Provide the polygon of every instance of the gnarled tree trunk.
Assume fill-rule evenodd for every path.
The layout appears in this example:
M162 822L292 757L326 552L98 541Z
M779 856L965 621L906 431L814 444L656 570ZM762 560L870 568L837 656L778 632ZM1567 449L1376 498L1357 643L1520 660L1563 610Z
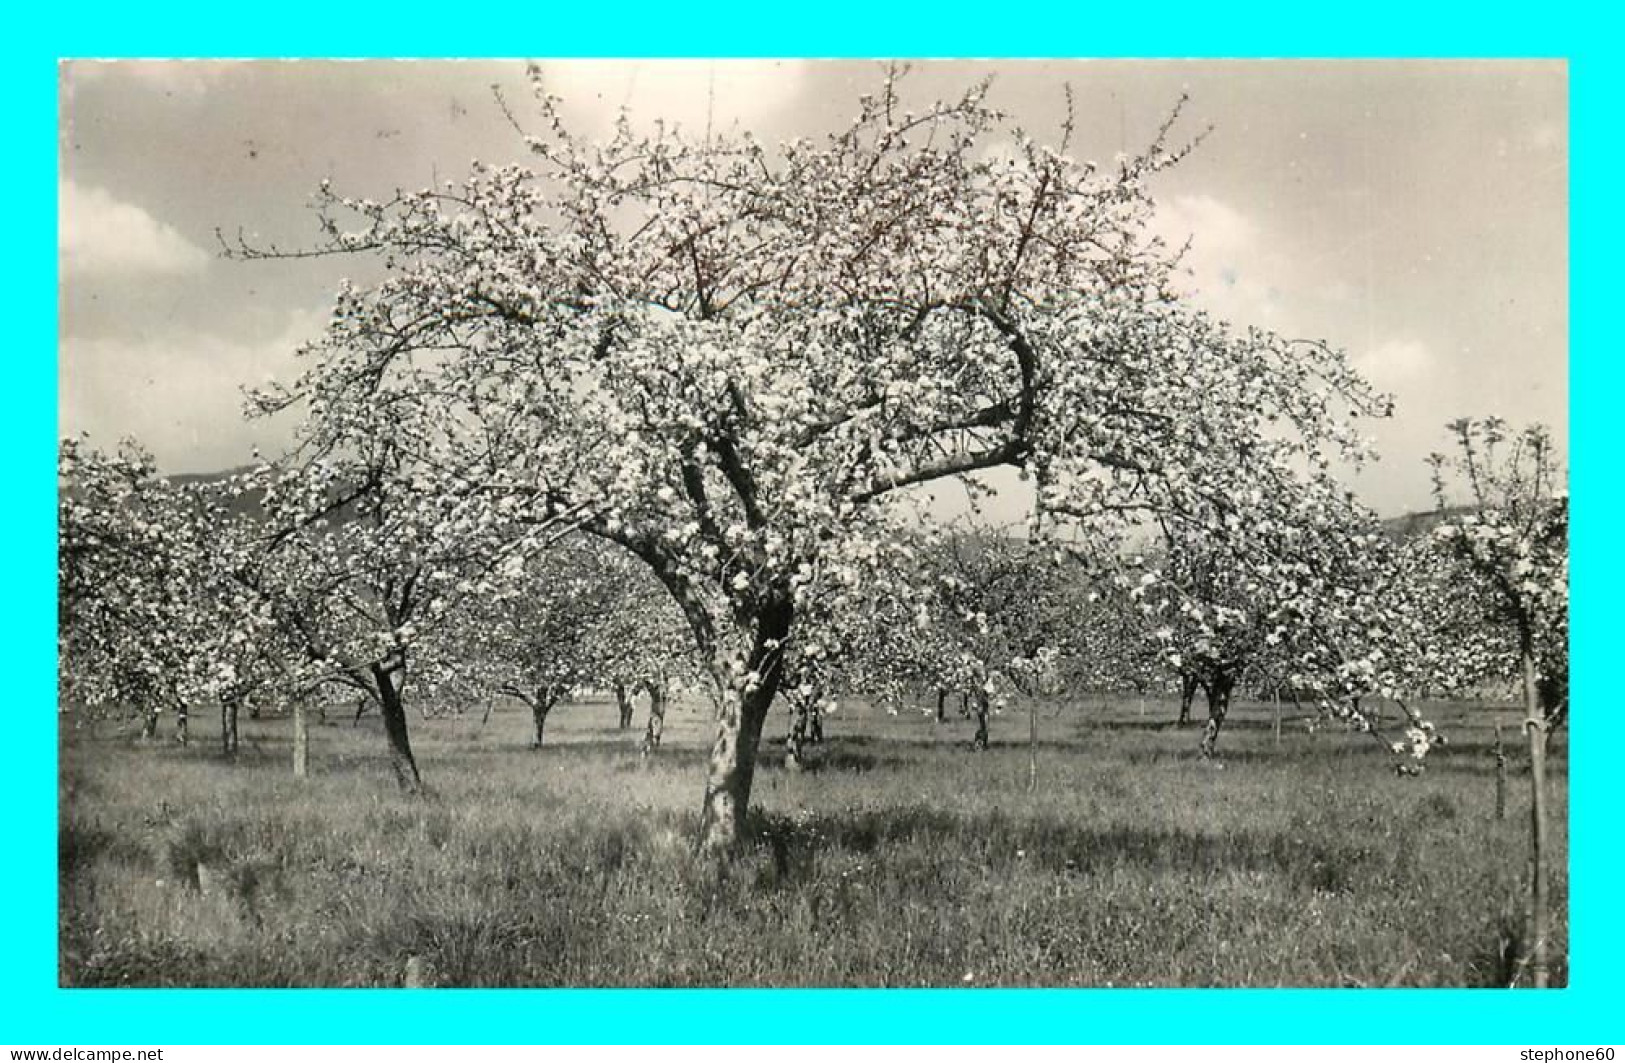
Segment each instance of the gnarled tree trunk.
M238 751L238 725L239 701L235 698L224 698L221 703L221 731L223 756L234 759Z
M976 729L972 742L973 750L982 751L987 749L989 744L988 722L990 709L990 700L989 695L985 689L979 689L975 695L975 707L974 714L976 722Z
M407 718L401 692L401 669L387 669L381 666L373 666L372 674L379 696L381 713L384 722L391 766L401 789L408 794L421 793L424 786L410 746Z
M519 694L532 710L535 736L532 748L537 750L543 746L546 720L551 711L565 696L569 688L564 685L541 685L530 695Z
M664 719L666 708L666 693L663 685L651 683L648 687L650 699L649 714L644 737L640 749L646 755L658 750L662 739Z
M1211 759L1214 755L1219 734L1224 722L1235 680L1226 673L1220 672L1212 677L1203 685L1207 695L1208 709L1208 716L1200 746L1201 756L1205 759Z
M746 686L743 678L732 675L718 662L719 703L716 736L711 750L701 817L700 852L712 856L723 856L735 851L743 835L758 749L765 720L782 678L782 656L779 649L789 632L795 611L787 598L766 604L756 617L752 648L745 662L745 675L756 678L754 685Z
M1191 674L1183 674L1181 678L1181 694L1180 707L1177 725L1182 727L1189 725L1191 708L1199 682L1196 676Z
M616 684L613 689L618 709L618 729L625 730L630 728L634 713L634 703L625 684Z
M176 708L176 727L175 736L177 743L184 747L189 744L189 708L184 704L178 704Z
M532 712L535 737L531 748L538 749L542 748L544 742L546 719L552 708L552 703L545 688L539 688L530 704Z
M798 692L793 692L791 696L790 726L785 742L785 766L793 770L804 767L803 752L809 741L808 733L811 699Z

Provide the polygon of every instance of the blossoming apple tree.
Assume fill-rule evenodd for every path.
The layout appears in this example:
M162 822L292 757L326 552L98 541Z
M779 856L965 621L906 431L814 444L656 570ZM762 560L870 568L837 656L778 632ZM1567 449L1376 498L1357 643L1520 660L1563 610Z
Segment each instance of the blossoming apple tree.
M501 520L479 509L475 516L466 500L443 492L401 445L401 427L411 419L387 400L369 410L353 446L313 457L300 452L236 478L231 489L253 499L263 514L235 569L295 653L288 683L302 692L330 685L352 690L378 706L383 721L391 768L402 790L418 793L424 784L411 748L405 699L412 668L435 660L423 651L437 644L435 634L473 600L493 595L504 580L516 578L531 555L546 549L570 527L565 519L532 519L515 505L504 507Z
M1286 625L1272 620L1262 584L1247 566L1234 564L1225 551L1193 538L1174 534L1160 558L1160 571L1142 577L1130 591L1141 602L1152 644L1162 648L1168 664L1179 676L1181 701L1178 723L1189 723L1189 708L1197 688L1205 694L1208 712L1199 749L1204 759L1213 757L1233 693L1247 675L1268 669L1270 652L1283 644Z
M1442 658L1430 638L1440 606L1433 593L1439 574L1424 544L1396 540L1344 490L1326 481L1294 495L1286 507L1264 502L1248 515L1250 535L1193 537L1168 531L1166 551L1140 561L1140 574L1119 576L1140 605L1168 663L1208 692L1210 712L1202 743L1204 756L1211 756L1232 690L1245 673L1255 682L1311 695L1322 712L1382 742L1393 754L1410 758L1395 766L1410 774L1440 737L1412 702L1413 694L1441 685L1435 664ZM1398 708L1405 739L1390 739L1384 731L1383 705Z
M63 695L94 705L138 706L143 712L143 734L154 736L162 709L175 713L177 739L186 741L191 708L208 699L220 702L222 746L228 757L237 751L237 710L244 700L276 680L285 647L231 569L231 543L242 527L210 484L174 482L159 475L150 456L131 440L109 455L68 438L59 449L59 675Z
M191 579L189 551L176 548L178 532L190 526L181 492L158 474L150 456L130 441L108 456L71 439L61 441L58 459L58 542L59 675L62 691L87 705L140 706L145 737L155 736L160 710L169 709L181 720L206 678L188 640L186 626L175 622L186 615Z
M1232 331L1180 302L1169 275L1177 256L1148 235L1152 179L1184 154L1170 123L1143 154L1099 164L1073 154L1069 121L1047 145L992 107L985 84L952 99L911 105L896 74L858 102L853 120L827 137L767 144L748 132L696 138L664 124L642 133L623 120L609 139L593 143L570 132L555 100L539 89L528 165L474 165L466 179L369 201L320 191L324 239L297 254L374 255L383 279L341 288L325 337L305 351L305 369L285 395L308 400L307 445L330 454L356 446L372 411L388 407L410 421L413 460L434 471L434 491L481 510L486 528L507 522L506 505L545 519L569 518L642 560L677 601L721 693L704 787L701 846L710 853L731 850L745 821L763 723L783 678L783 648L808 605L813 570L845 545L891 536L887 502L914 486L1006 465L1027 470L1046 518L1081 539L1113 536L1125 521L1151 514L1237 536L1249 492L1291 494L1361 448L1350 417L1386 412L1336 350L1255 331Z
M1508 634L1515 649L1529 744L1531 776L1532 884L1530 970L1536 988L1547 986L1549 917L1546 875L1546 757L1549 734L1565 720L1568 710L1568 488L1549 430L1539 424L1514 432L1499 418L1460 419L1448 425L1455 445L1450 453L1432 455L1436 497L1447 518L1434 533L1456 562L1459 577L1474 582L1490 608L1483 621ZM1464 507L1451 513L1452 492L1465 489Z

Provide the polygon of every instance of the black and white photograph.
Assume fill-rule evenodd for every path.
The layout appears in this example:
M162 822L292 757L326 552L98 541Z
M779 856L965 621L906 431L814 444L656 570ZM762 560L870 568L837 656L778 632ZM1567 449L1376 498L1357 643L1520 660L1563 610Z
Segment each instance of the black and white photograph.
M58 63L57 983L60 988L1566 988L1569 984L1569 69L1564 59L543 59L66 59Z

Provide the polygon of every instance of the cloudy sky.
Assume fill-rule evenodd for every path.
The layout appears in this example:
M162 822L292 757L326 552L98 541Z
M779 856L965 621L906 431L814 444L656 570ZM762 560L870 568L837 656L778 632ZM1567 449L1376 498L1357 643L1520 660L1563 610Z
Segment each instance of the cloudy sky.
M1456 416L1493 414L1568 431L1568 130L1566 69L1561 62L965 62L917 63L907 91L921 99L949 94L992 72L995 102L1039 134L1058 128L1066 82L1078 100L1077 154L1102 159L1143 147L1183 93L1190 97L1183 129L1213 129L1199 150L1155 186L1167 235L1193 238L1190 287L1196 297L1229 320L1334 343L1399 404L1395 419L1372 428L1384 459L1358 481L1363 498L1385 515L1430 505L1424 455L1444 445L1443 424ZM292 249L316 236L308 197L324 177L345 193L374 197L465 175L470 160L518 161L519 140L492 97L501 84L522 123L527 92L520 63L384 62L64 63L60 70L60 430L109 446L126 434L142 441L169 472L206 471L243 463L254 444L272 450L289 436L288 424L242 420L240 387L294 375L293 349L320 327L337 280L356 264L333 261L235 263L220 257L216 230ZM817 135L845 123L856 95L879 84L877 63L689 61L544 63L547 80L578 128L606 130L622 105L641 121L663 116L696 128L743 125L770 139Z

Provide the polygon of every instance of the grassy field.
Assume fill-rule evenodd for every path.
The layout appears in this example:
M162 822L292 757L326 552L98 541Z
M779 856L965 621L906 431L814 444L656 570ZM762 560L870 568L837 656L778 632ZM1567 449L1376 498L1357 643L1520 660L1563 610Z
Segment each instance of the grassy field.
M204 715L189 749L134 743L134 727L62 725L60 981L71 986L399 986L411 969L441 986L987 986L1494 986L1511 982L1525 922L1528 780L1523 751L1513 749L1507 819L1497 821L1489 726L1516 720L1511 709L1453 705L1435 711L1452 744L1433 753L1422 778L1399 778L1371 738L1289 720L1277 745L1268 706L1239 705L1221 741L1222 767L1196 759L1197 730L1171 728L1169 704L1090 700L1042 709L1039 790L1027 792L1026 714L995 717L991 751L969 752L970 723L845 708L831 718L818 771L786 772L772 744L756 777L756 845L722 877L690 859L709 724L703 712L674 707L663 751L647 762L635 752L640 730L617 732L613 704L566 704L549 719L549 749L529 751L526 714L412 723L431 800L406 800L392 791L376 717L355 728L342 712L313 730L313 777L293 779L287 719L244 720L243 756L222 762ZM1567 735L1558 736L1551 757L1555 984L1567 981Z

